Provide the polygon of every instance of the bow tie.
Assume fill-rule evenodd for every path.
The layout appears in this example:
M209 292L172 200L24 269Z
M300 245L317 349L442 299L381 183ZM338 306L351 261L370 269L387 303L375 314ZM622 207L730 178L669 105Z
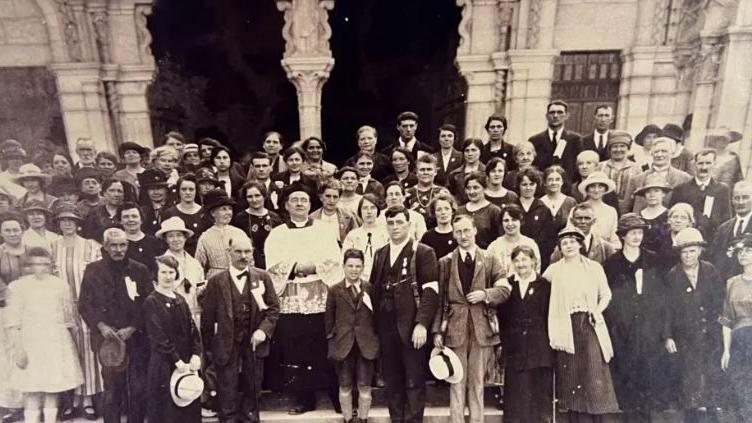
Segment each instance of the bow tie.
M240 280L248 277L249 276L249 272L246 270L237 275L237 279Z

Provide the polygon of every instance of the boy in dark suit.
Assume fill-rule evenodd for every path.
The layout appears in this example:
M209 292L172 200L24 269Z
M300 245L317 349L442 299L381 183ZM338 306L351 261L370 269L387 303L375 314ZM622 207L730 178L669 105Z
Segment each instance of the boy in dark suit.
M349 249L344 252L344 264L345 280L331 287L326 301L325 324L328 342L328 358L335 362L339 384L339 397L344 421L356 423L366 422L371 403L371 382L373 377L375 360L379 352L379 343L376 332L370 284L361 280L364 262L363 252L356 249ZM353 417L352 392L353 379L357 384L359 397L357 417Z

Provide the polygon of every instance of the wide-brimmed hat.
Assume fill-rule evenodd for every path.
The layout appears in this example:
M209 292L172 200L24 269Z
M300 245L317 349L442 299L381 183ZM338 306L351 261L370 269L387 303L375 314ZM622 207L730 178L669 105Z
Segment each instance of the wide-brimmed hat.
M731 143L737 142L742 139L743 136L740 132L731 130L727 127L723 126L709 130L706 134L706 144L711 146L718 141L721 140Z
M142 188L147 188L168 187L168 178L166 174L162 171L156 168L152 168L146 170L138 175L139 186Z
M649 174L645 179L643 185L639 189L635 190L634 195L644 195L648 190L656 188L662 190L667 193L673 190L673 188L666 180L662 175L658 174Z
M35 179L39 180L42 184L46 184L49 180L50 176L46 174L37 166L31 163L27 163L19 167L19 173L14 179L15 182L21 184L23 180L28 179Z
M113 368L124 368L127 364L127 359L126 344L118 337L113 337L111 338L105 338L99 348L99 359L102 366Z
M433 348L430 355L429 366L430 371L437 379L445 381L452 384L460 382L464 377L464 370L461 361L454 351L447 347L441 349L437 348Z
M139 155L142 155L149 151L149 149L139 144L134 142L126 141L119 145L118 150L121 158L127 150L132 150L137 151Z
M172 373L170 380L170 392L174 403L179 407L185 407L187 406L200 397L204 389L204 382L198 374L197 372L192 371L181 373L176 369Z
M624 235L631 230L638 229L642 229L644 230L650 227L648 223L637 213L629 212L631 213L626 213L619 218L617 225L617 234Z
M236 204L235 200L229 197L224 189L219 188L215 188L206 193L203 197L204 206L206 210L210 212L214 209L221 206L228 205L233 206Z
M558 232L558 240L567 237L573 237L577 238L580 242L584 242L585 237L584 233L576 227L568 225L562 229Z
M615 129L608 132L607 148L610 149L613 145L622 144L630 148L633 140L631 135L627 131L619 130Z
M661 136L663 136L671 139L678 143L682 143L684 140L684 130L678 125L669 123L664 126L661 131Z
M62 219L73 219L79 221L79 222L83 220L81 215L76 206L72 204L63 203L55 208L54 213L54 219L58 221Z
M674 237L673 244L673 248L680 250L687 247L696 246L705 246L706 243L701 233L698 229L692 227L683 229Z
M742 235L732 240L729 245L727 249L727 257L734 257L741 250L748 247L752 247L752 233L743 233Z
M101 183L104 175L99 169L91 167L84 167L75 171L75 175L76 181L79 186L85 179L94 179Z
M46 204L41 201L37 200L29 200L24 206L22 211L25 213L32 211L40 211L44 213L49 216L52 212Z
M183 232L187 238L193 237L194 233L191 229L186 228L184 220L178 216L173 216L163 221L159 230L154 234L158 238L162 238L166 233L174 231L178 231Z
M607 189L606 193L612 192L615 188L615 183L603 172L597 171L592 173L584 180L579 183L578 189L583 196L587 196L587 187L594 184L601 184L606 185Z
M203 167L195 170L196 179L198 183L205 182L212 182L215 186L220 187L220 182L217 177L213 170L207 167Z
M657 135L661 134L661 128L656 125L652 124L648 124L636 135L634 140L637 145L643 146L645 139L648 135Z

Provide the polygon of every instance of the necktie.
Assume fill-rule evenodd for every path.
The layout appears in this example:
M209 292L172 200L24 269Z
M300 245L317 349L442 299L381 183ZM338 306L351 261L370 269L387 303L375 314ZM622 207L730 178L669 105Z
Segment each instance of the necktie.
M603 148L603 136L602 134L598 134L597 146L596 144L596 146L598 151L602 150Z
M353 299L356 299L358 295L358 288L354 284L350 286L350 293Z
M372 239L372 233L368 231L367 236L367 242L365 250L365 254L369 254L369 258L373 256Z
M468 253L467 251L464 259L464 263L467 267L469 270L473 264L473 260L469 252Z
M739 218L737 220L736 226L735 233L734 237L737 238L741 236L742 235L743 227L743 219Z

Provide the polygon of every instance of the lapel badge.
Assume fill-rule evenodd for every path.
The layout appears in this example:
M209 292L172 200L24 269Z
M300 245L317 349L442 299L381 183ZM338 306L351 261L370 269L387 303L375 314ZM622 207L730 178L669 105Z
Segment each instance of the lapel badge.
M530 289L529 287L528 293L529 295L533 295L534 291L535 290L531 287Z
M693 290L692 287L687 287L686 292L690 293Z

